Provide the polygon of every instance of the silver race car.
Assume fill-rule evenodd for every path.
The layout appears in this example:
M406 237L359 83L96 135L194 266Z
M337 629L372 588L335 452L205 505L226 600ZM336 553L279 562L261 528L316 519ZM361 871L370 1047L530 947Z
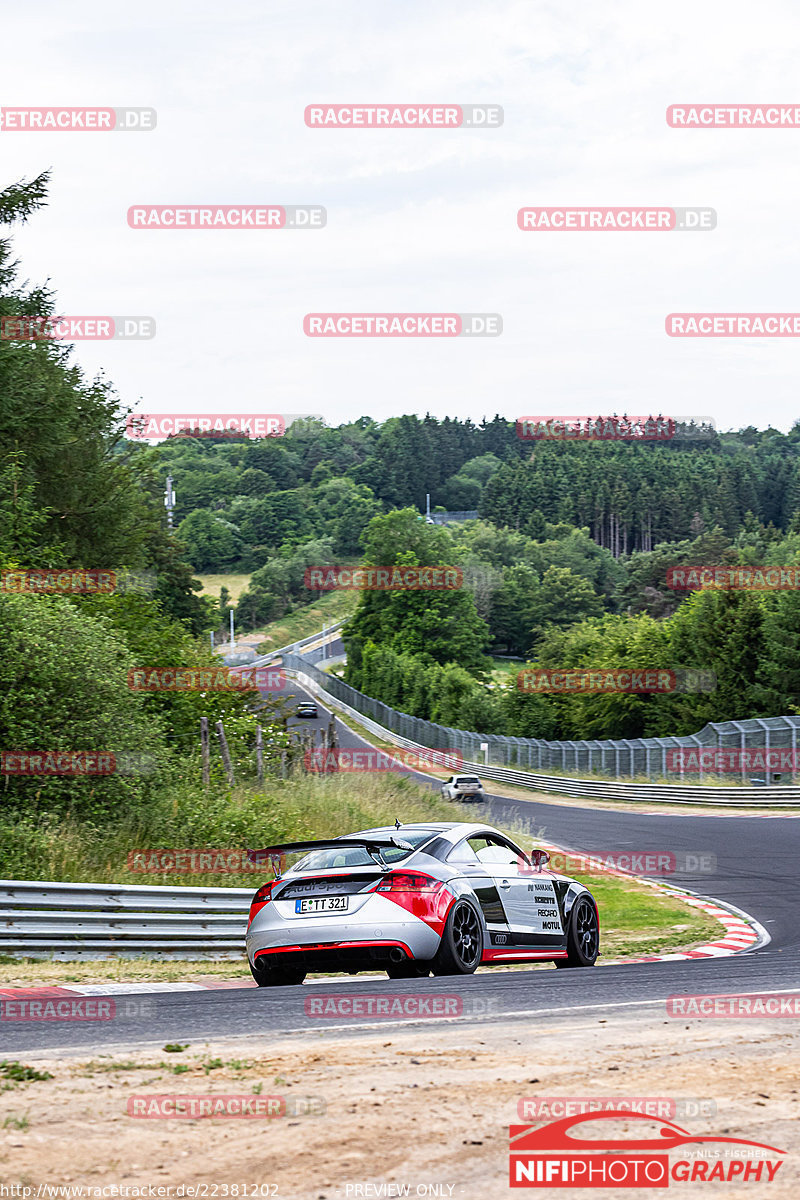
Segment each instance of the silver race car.
M251 904L246 939L249 965L259 987L302 983L309 971L357 973L362 970L385 969L391 978L472 973L481 964L552 960L560 967L594 966L599 950L599 922L596 902L585 886L570 878L547 870L548 853L538 849L527 855L505 835L487 825L466 823L424 823L374 829L330 840L288 843L249 853L254 862L272 862L278 877L257 890ZM279 873L286 855L307 851L289 870Z

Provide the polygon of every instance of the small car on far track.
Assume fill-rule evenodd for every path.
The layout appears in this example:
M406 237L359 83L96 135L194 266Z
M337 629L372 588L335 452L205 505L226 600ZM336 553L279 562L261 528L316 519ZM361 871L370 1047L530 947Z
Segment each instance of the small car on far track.
M485 800L485 795L482 783L478 776L466 774L452 776L441 785L441 797L446 800L465 800L469 799L477 801Z

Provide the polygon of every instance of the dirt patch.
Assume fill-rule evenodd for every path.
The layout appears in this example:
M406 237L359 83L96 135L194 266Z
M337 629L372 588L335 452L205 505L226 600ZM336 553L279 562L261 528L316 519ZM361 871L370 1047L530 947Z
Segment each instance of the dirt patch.
M669 1021L659 1014L539 1020L535 1028L521 1022L414 1026L356 1038L327 1033L271 1045L258 1038L195 1044L171 1054L159 1048L85 1060L29 1056L25 1061L54 1075L52 1080L21 1082L0 1093L0 1177L21 1184L143 1185L217 1184L223 1197L222 1185L277 1185L277 1196L314 1200L398 1193L354 1189L358 1185L409 1185L411 1196L508 1197L508 1125L519 1122L517 1103L523 1096L656 1097L707 1102L700 1115L678 1113L674 1121L692 1133L736 1137L767 1143L789 1152L767 1194L774 1200L797 1196L800 1145L798 1059L800 1035L787 1021ZM297 1114L273 1119L135 1119L126 1113L132 1096L163 1094L281 1096ZM723 1184L725 1197L762 1196L765 1182ZM707 1195L704 1184L673 1184L684 1196ZM559 1189L559 1196L586 1195L584 1190ZM606 1198L631 1194L603 1188Z

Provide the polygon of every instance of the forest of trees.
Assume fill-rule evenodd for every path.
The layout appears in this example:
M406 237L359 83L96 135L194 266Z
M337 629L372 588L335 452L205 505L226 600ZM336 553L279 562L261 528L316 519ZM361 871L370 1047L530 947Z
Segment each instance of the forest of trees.
M413 545L419 562L457 564L465 570L465 590L449 624L442 621L443 596L364 594L346 632L349 682L410 713L481 731L559 737L638 735L645 732L693 733L707 720L794 712L800 697L793 657L793 595L699 596L669 588L667 571L675 565L797 562L800 555L800 425L787 434L755 428L654 442L530 442L518 438L514 421L497 416L483 423L407 415L379 424L368 418L331 428L318 421L300 421L281 438L257 442L208 437L174 437L148 452L160 473L171 472L178 488L178 533L196 570L248 572L251 580L237 607L239 624L253 629L314 598L302 582L306 565L366 560L381 565L405 561ZM489 683L489 655L512 655L536 665L627 665L647 651L658 666L696 666L716 671L720 682L713 695L563 699L501 692ZM421 521L427 492L434 508L478 510L479 520L432 530ZM403 537L386 539L386 521L400 521ZM692 619L701 625L689 638L684 631ZM730 656L741 645L740 662Z
M632 552L653 550L660 542L692 537L716 525L733 537L750 515L764 524L785 530L800 504L799 427L786 435L770 430L760 434L754 429L713 437L707 442L644 443L600 442L581 444L539 444L526 462L508 462L490 478L482 498L481 515L492 522L538 536L542 518L588 528L593 539L618 557Z
M128 672L137 667L217 669L206 632L214 620L213 603L196 595L200 588L182 545L167 529L159 464L153 451L124 441L124 414L109 384L87 380L72 360L72 349L50 340L18 341L0 337L0 573L0 610L0 751L84 752L146 756L153 769L93 776L29 776L3 771L0 841L19 842L38 836L50 815L68 813L79 819L107 819L122 808L128 814L188 775L187 763L196 757L201 716L213 723L224 716L233 757L251 756L255 722L244 692L135 692L128 686ZM141 586L90 594L69 591L38 595L15 590L20 573L48 567L101 569L141 581ZM0 319L52 314L55 300L47 289L21 284L9 237L0 237ZM47 175L0 191L0 225L9 226L29 220L46 201ZM282 723L276 721L272 739L282 738ZM269 727L270 712L260 722Z
M367 534L365 561L375 563L463 564L467 593L365 593L344 632L348 653L346 680L368 694L412 715L477 732L562 739L692 734L709 721L800 713L800 594L796 591L733 591L714 589L675 593L663 584L669 564L754 562L800 565L800 533L751 528L732 541L718 529L691 541L663 545L659 554L637 554L624 564L594 544L586 533L565 526L550 528L542 542L480 522L442 529L421 525L413 509L374 519ZM498 644L520 650L518 668L695 669L710 672L717 681L713 691L675 694L533 694L517 687L517 669L504 686L491 682L491 657Z
M404 415L379 423L366 417L333 428L314 418L297 421L281 438L178 436L152 446L124 437L124 413L108 383L86 380L60 343L0 341L0 567L86 566L149 571L157 583L151 595L42 599L41 633L14 633L25 612L16 598L0 596L0 621L7 644L20 648L0 668L8 688L21 686L21 662L36 637L80 639L79 622L108 643L96 659L116 653L153 658L161 646L201 655L190 643L218 625L224 602L200 594L195 572L242 572L250 577L236 611L239 627L254 629L315 598L303 583L306 566L354 562L458 565L465 575L459 593L364 593L345 631L350 682L407 712L482 731L561 737L693 732L707 720L792 713L800 706L800 643L797 593L686 593L668 587L668 569L677 565L800 562L800 424L787 433L755 428L654 442L529 442L518 437L514 419L497 415L482 422ZM508 655L538 666L682 666L713 670L719 684L712 694L559 698L528 695L493 682L491 655ZM133 739L180 746L185 739L184 708L176 701L127 694ZM9 240L0 240L0 317L52 313L54 298L46 289L20 284ZM0 192L0 224L26 221L46 200L47 176ZM435 509L477 509L478 521L430 527L422 518L428 493ZM167 473L177 489L176 536L166 528L162 495ZM5 698L5 728L14 729L19 715Z
M476 509L485 520L541 540L547 523L587 529L592 540L618 558L655 549L661 542L691 539L717 526L732 539L749 521L785 532L800 504L800 426L787 433L750 427L737 433L711 434L706 440L676 437L673 442L530 443L517 438L514 421L497 416L483 423L407 415L378 424L369 418L331 428L312 418L294 423L283 438L254 441L224 437L172 437L149 452L161 475L172 474L178 486L177 521L196 570L255 570L283 546L330 535L338 555L359 555L361 534L374 514L408 506L424 511L427 493L433 506L449 510Z

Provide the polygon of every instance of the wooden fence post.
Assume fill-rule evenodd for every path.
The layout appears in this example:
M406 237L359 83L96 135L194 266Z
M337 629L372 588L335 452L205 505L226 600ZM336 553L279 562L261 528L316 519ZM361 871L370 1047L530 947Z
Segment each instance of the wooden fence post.
M235 782L234 770L231 759L222 721L216 722L216 730L219 738L223 763L230 786L234 786Z
M204 786L208 787L210 782L210 764L209 741L209 730L208 717L201 717L201 742L202 764L202 782Z
M257 772L258 782L263 784L264 778L263 743L262 726L258 725L256 731L256 752Z
M326 745L326 771L330 772L334 772L338 771L338 742L336 730L335 717L331 715L325 739Z

